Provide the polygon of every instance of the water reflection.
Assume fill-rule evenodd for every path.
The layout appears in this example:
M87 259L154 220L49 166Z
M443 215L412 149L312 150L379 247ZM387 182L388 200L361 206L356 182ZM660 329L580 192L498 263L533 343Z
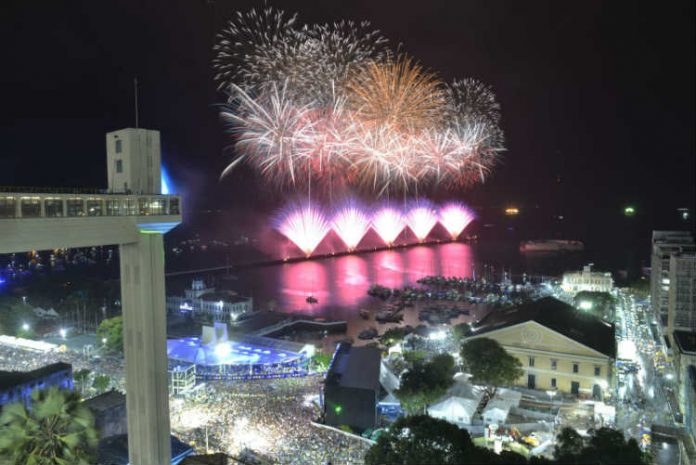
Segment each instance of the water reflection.
M318 261L305 261L296 263L281 265L280 275L281 285L278 290L279 294L275 296L278 303L283 311L301 309L303 313L314 313L318 310L319 302L326 302L331 295L327 278L327 272L326 263ZM317 299L317 303L313 304L306 301L311 296ZM271 274L266 269L264 275Z
M460 243L449 243L433 246L419 246L402 249L386 250L367 254L343 256L320 260L306 261L247 271L252 275L259 274L258 276L246 276L257 283L255 294L263 300L272 299L278 303L278 310L286 312L309 313L318 316L331 316L329 309L339 309L356 308L367 299L367 290L373 284L380 284L392 288L396 288L411 284L415 285L417 280L425 276L439 275L471 277L474 263L474 256L470 246ZM314 296L318 302L313 304L307 302L308 296ZM281 286L274 287L274 275L278 277Z

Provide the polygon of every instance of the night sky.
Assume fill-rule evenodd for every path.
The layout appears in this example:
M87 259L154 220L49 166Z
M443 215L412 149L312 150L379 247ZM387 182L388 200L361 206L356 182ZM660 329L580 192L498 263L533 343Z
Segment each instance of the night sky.
M694 109L694 2L690 0L662 2L574 1L451 1L359 0L340 2L307 0L270 3L291 12L298 12L300 22L322 22L342 19L369 20L376 29L445 79L473 77L492 85L502 106L507 153L485 185L451 195L478 205L495 206L513 202L525 207L537 205L558 207L588 221L604 212L617 212L630 201L647 217L695 204ZM133 76L139 78L141 127L161 130L164 162L195 207L230 208L265 195L254 174L244 168L219 183L218 174L231 159L215 105L223 99L215 92L211 64L216 33L235 10L261 6L263 2L214 0L120 1L39 1L11 0L3 3L0 32L2 47L2 110L0 114L0 185L106 187L104 132L133 125Z

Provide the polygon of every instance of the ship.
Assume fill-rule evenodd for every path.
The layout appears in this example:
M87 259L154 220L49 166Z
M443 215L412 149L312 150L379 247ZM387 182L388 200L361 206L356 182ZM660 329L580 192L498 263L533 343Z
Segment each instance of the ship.
M584 243L576 240L565 240L547 239L545 240L533 240L521 242L519 247L520 253L530 253L541 252L550 253L573 252L584 251Z

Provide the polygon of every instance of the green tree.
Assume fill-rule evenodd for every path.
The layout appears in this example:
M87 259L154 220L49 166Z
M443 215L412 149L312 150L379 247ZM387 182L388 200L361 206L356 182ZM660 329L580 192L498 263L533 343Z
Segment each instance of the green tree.
M426 415L417 415L400 418L379 437L376 444L367 451L365 458L365 465L398 464L410 465L423 464L452 464L475 463L476 447L467 431L443 420L432 418Z
M88 381L91 374L91 370L87 369L81 369L73 372L73 378L75 383L79 388L81 393L84 394L85 390L88 385Z
M121 315L113 318L106 319L102 321L97 330L98 346L104 345L106 350L117 352L123 352L123 320ZM107 341L104 344L103 341Z
M426 415L417 415L400 418L379 436L376 443L367 451L364 459L366 465L398 464L403 465L429 464L446 465L477 463L498 464L526 464L527 460L523 456L506 451L499 456L492 451L485 448L475 446L467 430L459 428L455 425L443 420L430 417Z
M326 353L321 351L317 351L312 358L312 362L313 368L317 371L326 371L328 368L332 358L332 354Z
M97 436L92 413L81 403L79 395L73 392L52 388L45 390L37 390L32 393L32 406L28 410L21 402L4 406L0 418L0 463L7 463L33 465L87 465L93 463L97 444Z
M100 394L106 391L109 387L111 383L111 378L107 375L101 374L97 374L94 378L92 385L93 388Z
M581 291L574 296L574 306L579 309L611 323L615 321L615 314L616 300L609 292Z
M564 427L557 436L557 442L554 448L554 457L559 464L567 464L576 463L575 460L580 456L585 445L583 437L575 430L569 427Z
M397 327L387 329L381 337L380 335L380 340L385 346L390 347L404 340L405 337L408 333L405 328Z
M423 412L427 406L445 394L454 381L454 360L450 354L439 354L428 363L418 362L401 376L400 388L395 393L399 399L403 408L411 415Z
M515 357L511 355L495 340L483 337L471 340L464 343L461 349L461 355L464 368L473 375L473 382L483 384L489 388L511 385L524 374L520 361Z
M595 430L591 430L589 437L583 437L571 428L564 428L557 437L557 444L554 448L554 456L557 464L605 464L610 465L617 464L638 464L649 463L647 456L643 454L636 440L632 438L627 441L622 432L609 428L602 428Z
M457 342L463 341L462 340L467 337L471 334L471 325L468 323L460 323L453 327L451 331L452 331L452 338Z

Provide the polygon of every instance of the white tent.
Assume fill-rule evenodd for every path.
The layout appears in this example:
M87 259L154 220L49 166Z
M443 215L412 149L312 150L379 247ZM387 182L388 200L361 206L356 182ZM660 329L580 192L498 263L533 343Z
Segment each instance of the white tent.
M495 396L489 401L482 413L485 424L504 424L511 408L518 406L521 398L521 393L510 389L499 388L496 392Z
M471 424L472 418L475 413L479 403L479 399L471 399L453 396L445 399L431 406L428 410L429 414L434 417L458 424Z
M487 405L482 414L485 424L504 424L511 408L512 404L508 401L497 399L492 399Z

